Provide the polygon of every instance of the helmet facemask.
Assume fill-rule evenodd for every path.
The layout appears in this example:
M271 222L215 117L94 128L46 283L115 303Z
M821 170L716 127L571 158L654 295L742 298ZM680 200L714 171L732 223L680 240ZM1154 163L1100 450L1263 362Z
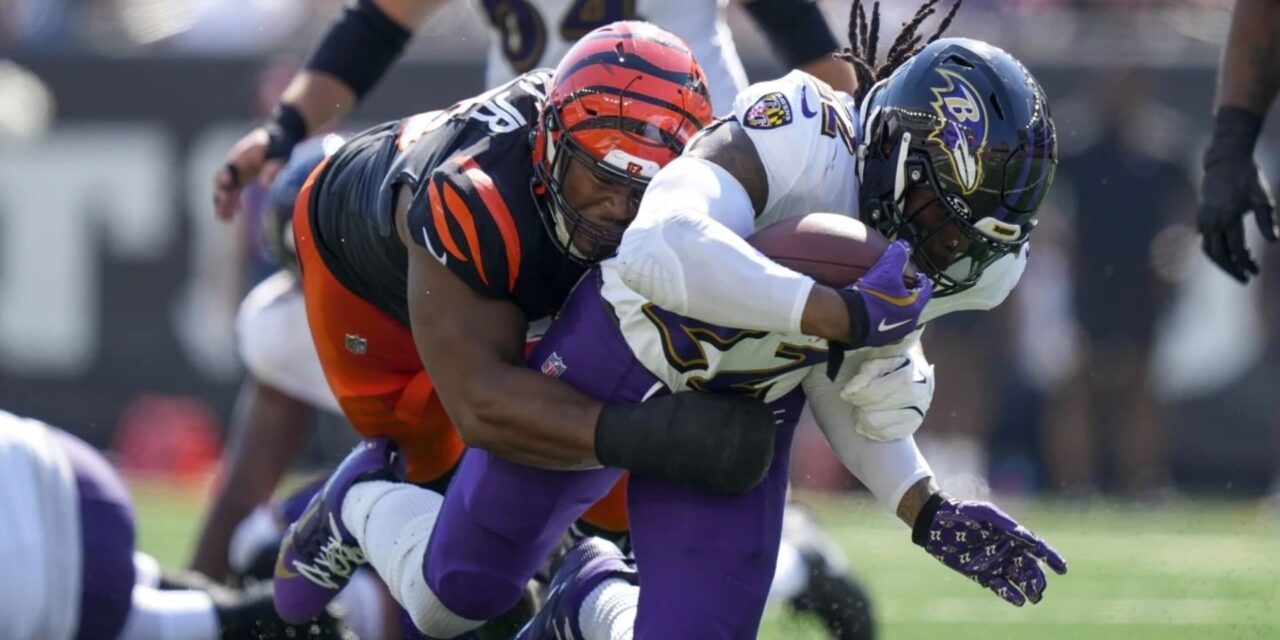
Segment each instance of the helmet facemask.
M535 180L545 191L544 198L537 198L544 224L561 250L576 263L591 264L611 256L620 244L623 232L593 222L575 208L564 196L564 183L571 164L575 163L600 181L630 189L628 201L628 219L633 218L652 175L659 169L657 163L633 155L620 148L614 148L600 158L577 140L573 134L578 131L592 129L612 129L633 143L666 150L674 157L683 151L683 143L664 129L646 121L625 117L622 105L630 98L625 88L617 97L617 113L612 115L599 115L566 130L556 107L550 103L545 107L540 125L543 138L543 158L535 164ZM680 119L671 130L684 131L685 119ZM569 99L578 99L589 90L583 90Z
M991 218L973 220L972 209L964 197L943 187L927 155L920 153L908 153L896 173L902 178L895 180L902 188L895 188L894 198L882 200L877 213L871 213L876 226L891 239L905 239L914 247L913 260L917 267L934 282L934 295L939 297L958 293L976 285L987 267L1005 256L1019 252L1029 236L1019 227ZM949 226L958 230L965 246L964 250L945 263L938 260L926 249ZM944 213L942 221L929 225L920 215L936 203L942 206ZM907 210L907 194L913 190L926 190L930 196Z
M1052 123L1036 146L1023 135L1010 151L1009 146L984 148L976 184L972 175L968 191L956 178L951 156L945 152L937 134L945 124L921 110L905 110L885 103L888 79L873 86L862 106L864 141L860 154L862 216L866 222L889 237L907 239L916 249L912 260L933 281L935 298L955 294L975 286L986 269L1002 258L1021 251L1035 225L1035 214L1053 178ZM954 225L965 244L964 251L943 263L925 249L950 225ZM944 213L941 221L927 227L921 215L927 208L940 205ZM929 196L907 210L908 193L924 190Z

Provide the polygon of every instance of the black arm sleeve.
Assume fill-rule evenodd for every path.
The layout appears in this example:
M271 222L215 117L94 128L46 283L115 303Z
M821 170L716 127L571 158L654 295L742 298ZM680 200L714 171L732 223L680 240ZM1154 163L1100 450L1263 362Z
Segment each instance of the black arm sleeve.
M794 68L837 51L839 46L816 1L812 0L749 0L742 3L789 68Z
M362 98L382 77L390 66L401 54L412 35L410 31L395 22L370 0L354 0L326 33L307 61L306 69L331 74L350 87L358 99Z

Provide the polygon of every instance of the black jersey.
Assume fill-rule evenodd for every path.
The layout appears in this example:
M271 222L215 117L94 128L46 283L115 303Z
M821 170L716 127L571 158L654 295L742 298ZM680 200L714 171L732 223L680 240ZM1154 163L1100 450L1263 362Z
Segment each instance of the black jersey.
M316 243L323 261L336 278L352 292L409 326L406 292L407 252L394 231L393 217L396 190L404 186L412 191L407 223L412 237L474 290L489 297L513 300L530 320L546 316L558 308L583 271L557 248L544 227L531 186L533 168L530 132L545 101L550 82L550 70L537 70L445 110L424 113L374 127L352 138L330 160L312 191L311 214Z

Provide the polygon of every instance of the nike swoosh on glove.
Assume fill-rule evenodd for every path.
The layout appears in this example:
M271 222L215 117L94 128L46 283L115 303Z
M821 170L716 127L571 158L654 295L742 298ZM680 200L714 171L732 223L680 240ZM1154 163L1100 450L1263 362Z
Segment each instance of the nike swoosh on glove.
M931 497L917 517L913 527L912 540L945 565L981 585L1015 606L1021 606L1028 600L1034 604L1040 602L1047 587L1047 582L1042 562L1061 575L1067 573L1067 564L1061 555L1044 541L993 504L982 502L956 501L939 493Z
M890 244L878 260L850 287L839 292L846 305L850 320L850 341L847 346L854 348L883 346L899 341L914 331L919 323L920 314L932 296L932 281L922 274L916 276L914 286L908 287L905 281L908 266L913 249L907 241L899 240Z
M917 345L903 356L870 359L863 362L854 376L840 391L840 397L855 408L855 431L872 440L887 441L912 435L921 425L930 407L935 384L933 368Z

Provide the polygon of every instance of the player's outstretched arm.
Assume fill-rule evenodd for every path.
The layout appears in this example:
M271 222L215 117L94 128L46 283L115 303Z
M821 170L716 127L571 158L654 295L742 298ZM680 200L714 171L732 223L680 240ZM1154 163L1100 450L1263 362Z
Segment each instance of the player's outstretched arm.
M1274 201L1266 189L1253 159L1253 154L1264 119L1280 87L1280 3L1275 0L1239 0L1235 8L1220 72L1213 136L1203 159L1205 169L1197 218L1205 253L1228 274L1243 283L1260 271L1245 242L1243 220L1245 213L1253 211L1257 225L1267 240L1275 241L1280 233L1274 221Z
M190 568L219 582L225 581L229 574L228 553L231 538L236 526L257 507L270 499L282 476L300 450L310 430L313 412L308 405L271 387L250 379L245 382L238 397L231 425L231 435L223 471L215 486L215 493L198 539Z
M1039 563L1044 562L1060 575L1067 571L1066 561L1046 543L995 506L987 503L955 501L941 492L933 479L933 473L910 435L889 440L879 440L868 436L858 424L859 409L842 399L840 385L815 368L805 380L803 385L816 421L841 461L880 501L890 508L912 529L912 540L944 564L987 588L1014 605L1040 602L1046 586L1045 575Z
M241 189L256 178L269 185L297 143L312 133L325 129L346 115L383 76L392 63L399 57L414 31L444 0L354 0L327 30L299 73L291 80L270 120L242 137L230 150L225 163L214 175L216 215L228 220L239 210Z
M1066 560L1047 543L993 504L975 501L957 501L943 493L930 476L919 481L907 491L898 507L898 516L912 528L912 541L945 565L981 585L1015 606L1022 606L1026 602L1039 603L1048 585L1041 562L1060 575L1067 572Z

